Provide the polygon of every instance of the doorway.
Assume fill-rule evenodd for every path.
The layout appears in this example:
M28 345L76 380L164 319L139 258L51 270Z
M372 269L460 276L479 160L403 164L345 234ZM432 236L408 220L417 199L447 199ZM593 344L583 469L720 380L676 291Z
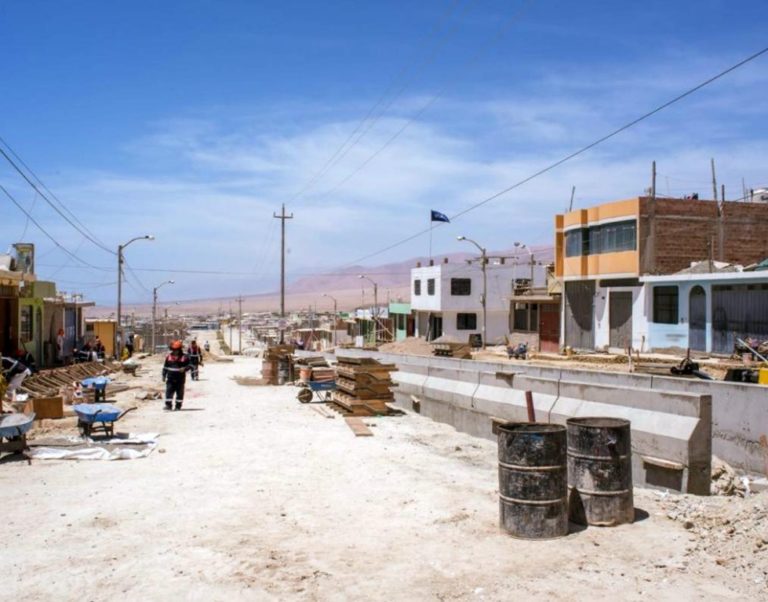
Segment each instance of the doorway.
M611 292L609 298L609 347L625 349L632 345L632 292Z
M691 290L689 300L689 346L692 350L701 351L706 351L706 293L702 286L697 285Z

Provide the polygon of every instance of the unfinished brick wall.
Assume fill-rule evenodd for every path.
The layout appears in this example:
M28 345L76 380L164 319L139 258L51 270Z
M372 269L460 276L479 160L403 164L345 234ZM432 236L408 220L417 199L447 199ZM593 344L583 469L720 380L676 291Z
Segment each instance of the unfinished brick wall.
M645 196L640 203L639 243L641 274L670 274L689 267L692 262L710 259L746 265L768 258L768 203L724 202L722 218L718 213L718 205L715 201L695 200L661 199L653 201Z

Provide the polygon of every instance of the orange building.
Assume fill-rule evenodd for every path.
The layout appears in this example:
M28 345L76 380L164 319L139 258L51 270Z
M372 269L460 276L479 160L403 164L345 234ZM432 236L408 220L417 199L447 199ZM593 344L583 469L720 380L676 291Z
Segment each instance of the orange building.
M743 265L756 263L768 257L768 204L761 202L721 202L691 199L636 197L569 212L555 217L555 274L563 283L562 342L575 348L648 348L649 330L647 323L652 320L653 306L645 301L675 304L684 302L670 292L666 298L644 291L643 277L674 274L704 260ZM684 315L676 309L674 315Z

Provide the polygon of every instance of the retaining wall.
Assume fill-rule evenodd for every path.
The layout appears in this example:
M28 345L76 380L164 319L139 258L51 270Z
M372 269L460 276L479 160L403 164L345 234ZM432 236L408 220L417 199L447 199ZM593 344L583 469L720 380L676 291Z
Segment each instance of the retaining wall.
M350 349L341 351L338 355L359 355L372 356L388 363L395 363L403 372L416 366L462 370L462 375L473 382L472 373L510 373L559 381L684 393L711 397L711 452L738 469L768 476L768 386L710 381L642 374L634 374L538 365L531 362L520 363L461 360L446 358L400 355ZM481 436L488 436L487 432L476 432L469 419L460 417L468 410L458 405L455 410L444 408L436 419L451 423L458 429Z

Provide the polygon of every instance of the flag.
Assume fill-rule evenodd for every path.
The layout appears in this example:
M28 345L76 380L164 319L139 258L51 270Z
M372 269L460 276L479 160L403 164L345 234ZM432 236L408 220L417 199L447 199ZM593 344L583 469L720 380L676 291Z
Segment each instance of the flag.
M431 222L436 222L434 221L441 222L450 223L450 219L444 214L438 211L431 210Z

